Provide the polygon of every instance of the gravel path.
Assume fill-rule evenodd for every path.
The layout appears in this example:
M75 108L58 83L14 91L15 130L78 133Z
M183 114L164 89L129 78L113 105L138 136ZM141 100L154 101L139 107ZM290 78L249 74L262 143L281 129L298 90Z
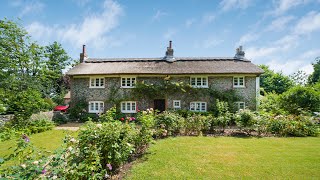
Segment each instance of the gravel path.
M75 131L79 130L79 128L82 124L83 126L83 123L66 123L68 124L63 124L54 128L57 130L68 130Z

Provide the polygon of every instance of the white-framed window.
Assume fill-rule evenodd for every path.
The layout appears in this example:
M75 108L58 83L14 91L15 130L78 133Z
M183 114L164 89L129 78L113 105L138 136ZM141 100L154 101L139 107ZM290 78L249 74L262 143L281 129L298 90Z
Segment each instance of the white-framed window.
M245 77L243 76L237 76L233 77L233 87L245 87Z
M121 102L121 112L124 113L136 113L136 108L137 110L136 105L137 105L136 101L125 101Z
M190 111L201 112L206 112L207 110L207 106L206 102L190 102Z
M201 88L208 88L208 77L202 76L201 77L193 76L194 77L190 77L190 84L192 87Z
M246 102L236 102L237 108L238 110L242 110L246 108L245 103Z
M176 110L181 109L181 101L179 100L173 100L173 108Z
M106 87L103 85L105 84L104 82L104 78L102 77L91 77L90 80L90 88L102 88Z
M88 110L89 108L89 113L100 113L104 112L104 102L102 101L91 101L89 102L89 106Z
M121 77L121 87L124 88L131 88L135 87L136 81L136 77Z

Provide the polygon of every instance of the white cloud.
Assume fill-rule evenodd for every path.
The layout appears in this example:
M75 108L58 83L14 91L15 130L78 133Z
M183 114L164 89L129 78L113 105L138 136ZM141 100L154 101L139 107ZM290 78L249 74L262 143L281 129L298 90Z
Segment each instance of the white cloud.
M117 3L110 0L106 0L103 4L103 9L101 13L97 14L92 14L84 18L82 22L78 24L73 24L65 26L47 26L37 22L35 22L26 27L27 31L37 40L48 39L54 38L56 40L61 40L62 42L66 42L74 46L79 47L83 44L92 44L96 48L100 48L104 46L113 44L115 42L112 37L108 34L112 30L118 26L119 17L123 14L123 10L121 6Z
M203 15L202 19L202 23L204 24L208 24L214 21L216 17L214 14L211 13L207 13Z
M282 16L284 17L280 17L272 21L270 25L266 28L266 31L280 31L284 30L287 26L289 22L290 22L295 18L292 16Z
M254 41L258 39L260 35L257 33L248 33L244 35L240 38L240 39L236 44L236 46L243 45L249 42L250 42Z
M320 12L311 11L305 16L300 19L296 25L294 29L294 33L299 34L306 34L310 33L314 31L320 30Z
M168 15L167 13L160 10L157 10L156 14L152 17L152 21L156 21L160 20L161 17Z
M267 64L270 68L278 72L282 72L287 75L291 74L298 71L300 68L302 71L301 67L304 67L304 71L307 73L310 73L310 71L307 66L308 66L305 61L301 60L289 60L283 63L280 62L282 61L276 60L272 60L267 63Z
M177 30L172 28L170 28L164 33L163 37L168 40L171 39L172 39L172 38L177 32Z
M250 0L224 0L219 3L221 4L219 4L222 9L222 11L227 11L233 9L245 9L249 7L251 5L252 1Z
M20 17L22 17L28 14L35 13L37 13L42 12L45 6L45 4L40 1L35 0L31 1L13 0L11 2L10 0L10 5L17 8L20 8L18 15Z
M190 27L195 23L196 19L194 18L190 18L192 19L187 19L185 23L185 25L188 29Z
M278 15L279 15L283 14L291 9L300 5L306 4L309 1L305 0L277 0L275 1L274 2L274 10L270 11L269 14Z
M320 56L320 49L312 49L314 50L310 50L303 53L300 57L303 59L314 60L315 58Z

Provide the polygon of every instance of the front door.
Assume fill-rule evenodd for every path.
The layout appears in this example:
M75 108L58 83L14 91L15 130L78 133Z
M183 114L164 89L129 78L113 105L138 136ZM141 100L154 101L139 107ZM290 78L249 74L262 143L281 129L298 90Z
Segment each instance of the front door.
M161 112L165 111L165 99L155 99L154 102L154 109L160 111Z

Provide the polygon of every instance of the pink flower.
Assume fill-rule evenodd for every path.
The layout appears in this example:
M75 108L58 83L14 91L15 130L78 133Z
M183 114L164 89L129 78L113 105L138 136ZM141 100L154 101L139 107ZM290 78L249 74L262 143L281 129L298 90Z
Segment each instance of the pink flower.
M120 118L121 121L124 121L124 118Z
M111 172L112 169L112 165L111 164L107 164L107 166Z
M133 122L135 120L137 119L134 117L131 118Z

